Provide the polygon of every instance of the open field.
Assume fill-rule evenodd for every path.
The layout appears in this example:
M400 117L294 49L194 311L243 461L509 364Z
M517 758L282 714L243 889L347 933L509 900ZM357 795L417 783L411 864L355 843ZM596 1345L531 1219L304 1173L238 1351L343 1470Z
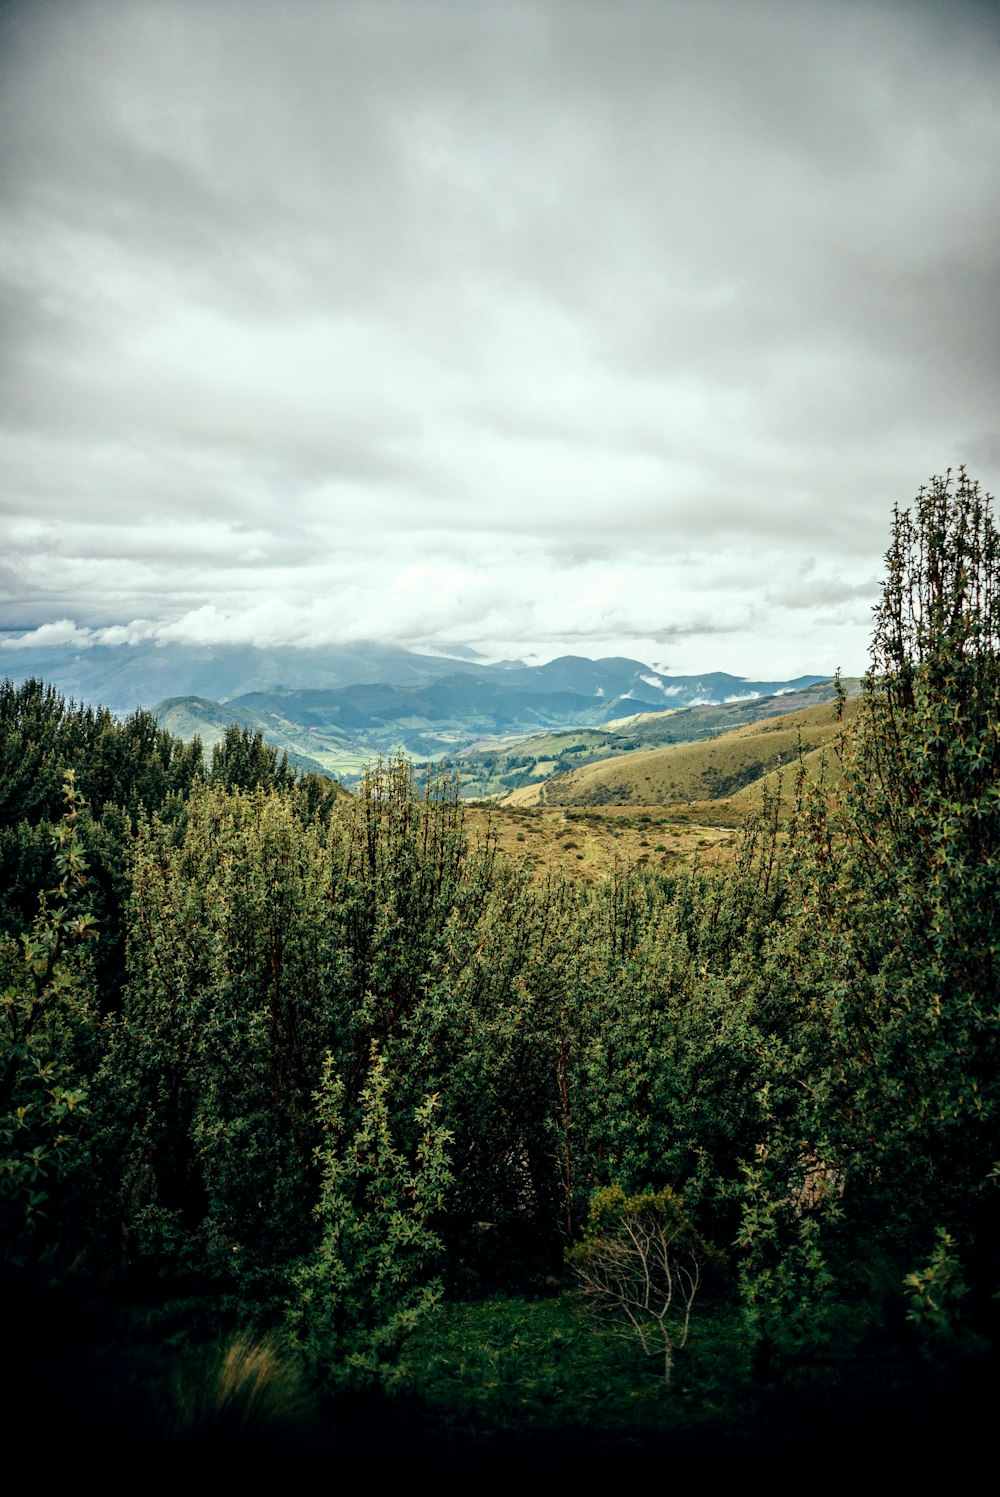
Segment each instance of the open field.
M525 861L538 878L559 873L593 882L618 868L637 867L653 872L670 872L694 862L710 867L730 861L736 851L742 819L760 805L765 792L778 794L784 815L793 810L800 767L811 780L823 775L833 785L840 775L835 743L841 730L833 703L739 727L713 739L620 755L515 791L498 804L469 804L465 814L472 837L484 837L490 828L504 854ZM847 703L847 721L854 721L858 699Z
M735 828L740 816L710 824L680 819L662 807L527 808L471 806L465 815L472 838L482 837L491 827L501 850L515 861L525 860L538 878L557 873L594 883L617 868L636 867L659 872L671 872L696 860L708 867L731 859L737 838Z

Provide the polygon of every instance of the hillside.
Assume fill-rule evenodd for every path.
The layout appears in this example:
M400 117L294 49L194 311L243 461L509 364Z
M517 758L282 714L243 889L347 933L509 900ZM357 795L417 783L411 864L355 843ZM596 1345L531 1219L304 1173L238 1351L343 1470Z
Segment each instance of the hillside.
M466 823L474 838L483 839L488 831L501 851L531 872L538 883L561 876L592 885L625 869L662 873L675 872L696 862L703 869L731 861L739 838L734 826L719 821L712 806L704 822L677 816L675 809L610 806L579 808L471 805L465 811Z
M726 822L737 820L749 806L748 788L754 786L759 791L763 779L796 762L801 749L809 765L818 766L823 749L831 747L839 729L836 707L831 702L747 724L702 742L676 744L624 754L558 774L541 784L525 787L507 796L505 804L521 806L665 806L684 809L684 820L723 815ZM847 719L853 718L858 704L856 697L847 704Z
M287 733L272 719L259 713L198 697L179 697L160 702L152 710L160 727L186 742L199 738L210 760L212 748L223 742L227 727L234 726L260 731L265 741L288 755L289 763L299 773L329 774L327 767L302 749L301 739L293 733Z
M799 690L749 699L649 713L645 712L608 721L601 729L580 729L473 745L444 763L458 778L463 796L474 798L501 796L516 804L536 804L539 796L532 794L513 796L513 792L537 790L543 782L590 765L668 745L695 743L767 718L785 716L834 701L836 692L830 679ZM855 695L861 687L857 678L843 683L849 695Z

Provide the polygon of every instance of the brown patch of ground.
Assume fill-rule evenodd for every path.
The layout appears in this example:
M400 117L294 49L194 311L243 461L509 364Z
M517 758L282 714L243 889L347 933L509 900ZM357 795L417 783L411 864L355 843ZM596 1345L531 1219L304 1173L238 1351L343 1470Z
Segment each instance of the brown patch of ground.
M471 836L484 836L488 826L494 830L500 850L516 861L528 859L530 868L539 878L555 873L596 882L617 868L638 867L653 872L672 872L695 861L708 867L731 860L737 840L738 812L728 812L727 803L718 802L702 809L711 813L704 821L678 818L676 811L686 812L688 808L666 808L662 806L569 807L467 806L466 819Z

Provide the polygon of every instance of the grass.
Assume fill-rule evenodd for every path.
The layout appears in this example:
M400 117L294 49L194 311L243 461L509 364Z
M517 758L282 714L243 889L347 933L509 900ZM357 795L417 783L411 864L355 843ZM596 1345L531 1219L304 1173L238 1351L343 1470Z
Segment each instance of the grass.
M524 1471L540 1465L571 1471L648 1469L664 1481L682 1474L742 1476L756 1468L797 1481L822 1458L855 1462L859 1473L926 1475L940 1460L942 1473L972 1448L990 1453L995 1384L987 1362L954 1369L947 1378L914 1362L901 1348L888 1352L866 1335L857 1307L844 1307L842 1335L831 1346L818 1346L776 1380L768 1371L737 1307L728 1301L699 1301L671 1388L665 1388L657 1358L644 1359L633 1335L593 1316L577 1293L567 1292L545 1300L495 1299L446 1305L428 1319L403 1352L400 1396L436 1465L475 1464Z
M555 808L503 806L489 808L472 805L465 809L466 823L473 838L491 829L502 851L517 862L530 852L534 876L541 878L559 874L593 883L619 868L637 864L654 872L671 872L697 858L704 867L728 861L735 850L738 814L728 819L716 809L717 823L681 820L673 809L654 807L644 811L633 807Z
M739 1318L707 1310L678 1361L674 1387L666 1391L657 1359L645 1359L635 1339L594 1316L579 1294L567 1292L540 1299L498 1298L444 1304L428 1317L404 1346L397 1376L386 1391L377 1387L326 1394L315 1387L281 1336L234 1331L208 1334L209 1308L140 1317L122 1340L73 1360L58 1356L59 1380L46 1387L31 1359L20 1367L27 1380L17 1397L35 1416L21 1423L35 1441L66 1438L66 1461L113 1459L126 1467L140 1457L162 1470L285 1474L301 1470L373 1469L401 1464L415 1471L457 1467L556 1463L571 1469L596 1460L633 1463L664 1447L700 1450L721 1431L731 1445L745 1422L746 1348L739 1345Z
M422 1401L440 1433L454 1439L553 1438L604 1450L637 1451L667 1440L686 1441L724 1423L729 1435L737 1434L743 1417L749 1360L736 1316L707 1312L693 1328L688 1348L678 1356L676 1385L667 1391L658 1359L644 1357L633 1334L597 1317L577 1293L568 1292L545 1300L495 1299L446 1305L425 1324L406 1347L401 1372L406 1389Z
M827 704L744 726L704 741L641 750L567 771L539 786L517 793L522 805L532 796L539 805L567 805L700 806L722 800L746 810L750 803L746 792L767 776L796 765L800 751L816 760L822 748L832 749L840 729L835 706ZM847 705L851 716L856 709L856 700Z
M234 1438L278 1436L294 1430L308 1415L308 1403L301 1369L274 1331L257 1337L243 1330L175 1366L170 1382L170 1402L161 1422L170 1438L176 1441L224 1437Z
M864 1335L862 1307L846 1307L841 1333L829 1344L805 1349L783 1374L758 1356L738 1306L726 1297L699 1297L686 1346L678 1353L672 1387L665 1388L659 1358L644 1358L634 1336L595 1316L580 1294L568 1290L545 1298L491 1298L441 1304L405 1345L392 1386L324 1396L312 1386L290 1347L274 1335L212 1329L231 1314L209 1302L180 1302L130 1316L131 1326L66 1315L70 1303L23 1305L2 1370L7 1425L16 1446L59 1481L88 1468L133 1474L139 1463L165 1474L276 1477L403 1469L412 1475L485 1471L650 1469L663 1481L684 1475L743 1474L755 1468L799 1480L834 1440L841 1456L870 1473L925 1475L939 1457L953 1477L956 1458L974 1474L976 1456L988 1457L994 1421L995 1361L980 1358L938 1369L924 1364L912 1351Z

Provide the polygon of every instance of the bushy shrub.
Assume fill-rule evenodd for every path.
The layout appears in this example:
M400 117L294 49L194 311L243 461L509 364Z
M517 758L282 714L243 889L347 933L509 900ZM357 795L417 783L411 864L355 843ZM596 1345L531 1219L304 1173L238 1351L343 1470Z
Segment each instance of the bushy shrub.
M453 1180L448 1161L449 1132L434 1120L439 1100L431 1095L416 1111L418 1141L411 1161L392 1138L389 1102L389 1076L384 1058L373 1048L371 1074L361 1097L361 1121L352 1138L346 1138L343 1105L344 1087L328 1055L316 1102L325 1138L317 1152L322 1171L320 1198L315 1210L323 1231L318 1248L294 1271L288 1324L307 1360L324 1382L361 1384L391 1380L401 1344L439 1300L443 1289L433 1273L442 1251L432 1220L443 1211L446 1193Z

